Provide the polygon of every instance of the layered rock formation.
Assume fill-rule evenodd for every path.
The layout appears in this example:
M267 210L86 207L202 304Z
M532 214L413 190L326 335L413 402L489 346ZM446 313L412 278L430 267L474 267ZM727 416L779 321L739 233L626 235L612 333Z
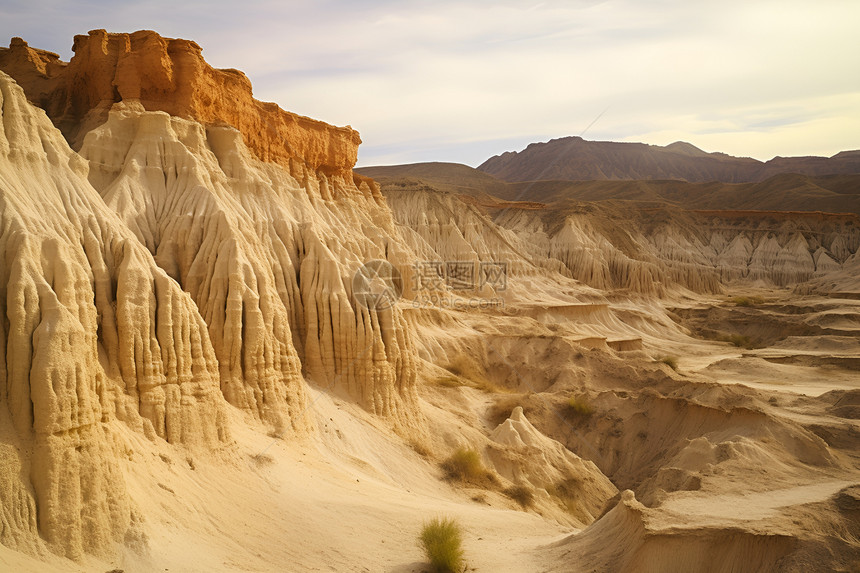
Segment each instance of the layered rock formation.
M210 529L214 514L201 510L210 491L196 492L200 504L136 471L150 466L137 458L169 451L185 458L193 473L192 455L207 451L208 481L186 473L185 492L216 484L214 495L230 499L238 491L211 477L237 458L237 450L265 439L311 439L316 428L348 458L385 442L378 466L410 453L383 433L393 428L412 440L436 431L434 446L484 443L491 466L507 481L545 491L545 508L568 496L570 519L586 526L616 490L611 481L654 476L644 487L674 491L701 477L699 467L681 462L699 446L733 447L724 430L748 438L748 427L762 428L756 439L772 450L799 443L798 463L824 466L833 460L823 442L804 432L772 433L765 416L739 411L735 430L722 411L691 409L682 417L684 402L659 396L674 392L668 368L647 356L661 336L684 337L652 295L718 291L725 282L784 284L835 277L856 283L860 226L852 215L697 212L616 201L587 205L567 200L521 202L483 192L486 174L450 178L446 190L421 184L380 188L351 171L359 138L353 131L302 118L252 99L249 81L239 72L209 68L193 41L163 39L150 31L119 35L96 31L75 39L75 56L69 64L16 38L0 55L0 83L0 329L0 545L41 558L51 552L78 560L115 557L126 546L144 550L154 486L184 503L213 544L233 535L234 522ZM504 297L514 304L500 311L366 306L353 293L355 271L372 259L408 269L418 260L507 264L509 283L446 296ZM594 383L607 385L594 403L609 415L575 421L553 404L524 413L493 390L504 388L532 406L557 392L586 396ZM351 504L359 486L351 470L367 463L353 459L325 474L312 462L302 476L327 475ZM416 455L393 473L367 471L378 482L370 492L392 492L392 475L436 480ZM658 444L687 441L662 472L642 441L619 441L625 432L645 441L648 429ZM628 494L606 522L647 541L649 532L623 512L641 509ZM570 452L583 431L602 452L593 463ZM514 413L500 425L482 418L476 403ZM297 481L259 471L257 483L286 490ZM635 293L636 304L611 304L597 288ZM326 407L314 429L308 385L314 385ZM604 407L637 396L644 387L642 410ZM421 414L417 389L419 371L430 388L423 396L431 414ZM641 378L642 360L660 377ZM229 419L246 421L254 430L229 426ZM376 506L355 504L352 515ZM631 563L613 558L593 565ZM266 514L269 491L259 494ZM244 464L229 475L246 477Z
M2 193L2 237L0 243L5 261L0 279L0 308L5 319L0 330L0 376L3 380L1 422L12 439L3 446L4 479L2 543L36 552L39 533L52 550L76 558L87 552L102 554L112 543L121 541L132 522L132 511L116 461L122 446L116 421L153 439L211 447L230 440L219 387L218 365L205 324L191 298L153 260L149 253L86 181L87 163L71 150L55 128L25 101L22 90L4 74L0 74Z
M505 200L517 190L463 166L440 164L362 169L378 178L397 220L407 229L406 236L417 231L422 240L409 240L418 251L427 246L440 257L459 256L483 260L495 257L532 276L552 270L601 290L621 289L660 297L677 285L700 293L721 291L722 284L737 281L783 286L797 284L839 271L860 245L860 219L857 215L783 211L682 209L658 200L648 191L649 201L636 194L629 199L625 186L614 190L621 193L617 200L612 189L604 189L595 201L573 200L561 192L544 194L537 184L534 194L548 202ZM778 197L778 180L761 185L774 200ZM794 192L795 177L782 178L786 194ZM842 182L832 182L841 191Z
M815 177L789 173L776 174L760 182L736 184L718 182L700 183L666 180L604 180L574 181L556 180L507 182L465 165L445 163L425 163L407 165L359 168L357 172L374 178L389 189L426 185L438 190L459 194L486 206L503 202L529 203L532 207L567 201L594 202L623 201L647 208L669 205L682 209L697 210L851 213L860 214L860 174L821 176Z
M612 483L592 462L583 460L558 442L544 435L531 424L524 414L522 407L517 406L508 419L497 427L491 435L492 440L503 447L490 448L488 455L497 471L505 477L517 483L529 483L538 488L551 490L561 483L575 484L575 491L566 492L579 500L577 519L583 524L588 524L598 517L605 503L618 491Z
M251 83L242 72L233 69L215 70L203 60L200 46L189 40L164 38L151 31L140 31L129 34L110 34L103 30L93 30L87 35L75 36L73 46L74 56L68 64L61 62L56 54L31 48L21 38L14 38L8 49L0 49L0 68L10 75L25 89L28 99L43 108L75 148L79 148L88 129L104 120L112 104L121 101L138 100L147 111L161 110L173 116L196 120L205 124L223 124L238 128L247 147L261 160L275 162L288 167L293 162L330 175L349 176L356 159L360 139L357 132L348 127L339 128L282 110L274 103L261 102L253 98Z
M0 55L0 66L13 72L25 89L1 72L0 191L0 248L6 260L0 278L0 378L6 382L0 393L2 523L0 543L35 555L49 550L78 560L86 553L108 556L139 527L139 506L126 490L120 462L134 433L186 448L214 449L231 442L226 411L229 403L271 426L282 438L311 429L305 379L354 401L400 428L420 426L411 335L399 308L365 308L353 298L351 278L364 262L379 258L405 265L415 257L400 235L374 183L351 174L359 138L354 131L309 120L252 99L250 84L240 72L211 69L193 42L164 39L151 32L115 35L97 31L75 38L75 56L68 65L17 40ZM44 105L48 118L26 100ZM63 134L80 149L73 152Z
M519 234L529 233L538 253L556 258L565 263L572 276L592 286L603 289L624 288L637 292L660 295L665 287L679 285L697 292L718 292L723 284L738 280L779 286L794 285L839 269L849 256L860 248L860 219L853 215L789 214L750 212L681 212L665 209L646 211L612 208L572 207L559 223L559 208L542 211L504 209L497 222Z
M407 259L407 248L397 243L390 216L368 185L356 189L351 179L317 174L297 180L282 168L255 161L244 146L239 133L231 127L211 126L141 109L137 104L116 104L106 123L87 134L80 154L91 162L90 181L174 280L190 293L207 323L220 367L222 389L229 402L267 418L267 412L288 412L291 421L304 410L300 370L323 385L341 385L374 412L387 413L398 410L397 397L386 394L396 381L410 381L408 339L383 341L383 332L396 332L401 325L396 309L382 314L356 305L351 296L351 276L364 261L390 257ZM355 230L375 228L369 239Z

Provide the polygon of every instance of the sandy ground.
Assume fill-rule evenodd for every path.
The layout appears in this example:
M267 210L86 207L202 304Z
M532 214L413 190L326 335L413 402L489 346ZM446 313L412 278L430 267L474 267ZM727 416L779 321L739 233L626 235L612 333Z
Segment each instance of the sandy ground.
M496 390L438 386L425 371L421 405L432 433L424 438L431 452L422 456L383 421L320 389L313 389L308 413L317 429L310 436L279 438L237 410L230 409L235 443L214 454L177 448L124 431L130 456L123 466L132 497L144 516L118 558L75 563L48 555L39 560L0 547L0 568L4 571L146 572L157 571L302 571L418 573L427 570L416 538L423 522L435 516L453 516L462 526L469 570L491 572L624 570L627 557L601 553L604 544L650 552L655 538L695 535L700 545L716 531L740 534L732 557L743 562L743 551L762 557L761 571L787 558L781 547L756 545L763 534L798 539L803 549L814 526L797 517L798 508L819 507L810 513L839 529L853 527L832 501L860 480L857 450L858 420L828 414L827 391L860 389L860 377L849 360L858 358L855 336L794 338L750 350L639 325L644 350L626 353L582 348L577 356L565 356L556 349L528 360L546 339L546 328L515 316L521 346L505 347L505 359L517 373L491 377ZM611 524L612 513L583 530L541 506L526 512L494 489L484 492L443 481L439 461L454 443L481 443L493 428L484 414L493 404L521 395L536 425L553 440L572 434L591 441L598 467L619 484L627 480L649 505L641 526ZM675 429L677 447L658 442L637 445L634 426L612 431L600 425L622 412L621 399L647 399L641 380L652 380L669 395L684 396L686 407L733 408L730 403L759 404L763 414L746 422L742 412L710 429L705 422L695 422L693 431L652 409L649 433L656 424ZM610 462L599 436L616 432L632 457L637 449L652 450L660 462L638 478L624 478L623 462ZM631 326L614 318L572 319L559 316L550 338L592 332L608 338L631 335ZM586 421L553 425L552 404L575 387L597 394L592 403L599 413ZM504 323L489 316L472 316L454 326L436 330L436 336L466 341L477 332L505 332ZM825 543L837 556L833 570L850 571L856 551L856 537ZM553 367L554 385L524 394L510 394L503 384L529 385L529 372L544 378ZM682 570L659 560L641 570L711 571L702 559ZM679 358L677 373L652 361L670 352ZM827 445L807 428L825 428L834 436ZM580 552L582 542L594 559L571 560L570 551ZM571 363L579 364L576 376L562 375ZM590 448L576 448L574 440L567 445L586 458ZM785 356L816 357L818 361L784 360ZM599 543L587 534L596 529L604 532ZM719 386L734 389L724 396L714 393ZM627 303L618 312L633 312ZM855 300L843 314L855 311Z

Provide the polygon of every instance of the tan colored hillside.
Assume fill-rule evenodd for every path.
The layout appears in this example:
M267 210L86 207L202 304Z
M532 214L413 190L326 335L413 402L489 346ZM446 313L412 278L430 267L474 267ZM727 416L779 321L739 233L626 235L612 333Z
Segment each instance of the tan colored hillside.
M464 165L437 163L361 168L356 171L386 184L391 184L398 180L409 184L424 183L438 189L473 196L490 195L503 200L548 203L566 200L595 202L604 201L629 201L652 205L666 205L695 210L819 211L833 213L860 213L860 175L839 175L812 177L798 174L780 174L760 182L735 184L715 182L705 183L659 180L609 181L604 180L584 181L542 180L538 181L506 182Z
M737 202L730 212L695 203L695 187L681 189L678 200L657 184L625 199L604 188L589 199L547 188L542 199L521 200L519 188L463 166L440 164L391 168L388 179L371 170L352 174L358 135L254 100L244 74L209 68L196 44L147 32L115 34L97 31L77 38L71 63L15 40L0 60L0 570L22 572L430 571L416 540L426 520L445 515L460 523L468 569L501 573L621 571L856 571L860 563L859 363L860 359L860 225L855 214L750 211L743 200L769 201L794 179L773 180L758 192L713 189ZM809 184L851 198L851 177L798 183L802 199Z

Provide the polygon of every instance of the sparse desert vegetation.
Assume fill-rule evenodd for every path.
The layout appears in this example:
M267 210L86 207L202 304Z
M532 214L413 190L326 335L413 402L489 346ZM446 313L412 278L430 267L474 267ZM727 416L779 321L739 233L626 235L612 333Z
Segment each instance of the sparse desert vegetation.
M565 405L568 415L580 419L586 419L592 416L594 412L594 410L587 398L588 397L572 395L568 399Z
M255 464L259 467L269 466L274 463L274 457L270 454L262 452L251 456L251 458Z
M466 385L466 382L462 379L456 376L442 376L436 379L435 383L439 386L447 388L451 388L460 387Z
M462 573L465 569L461 527L456 521L450 518L435 518L424 524L419 536L419 542L429 563L437 573Z
M732 334L722 334L717 337L718 340L730 343L736 347L746 349L751 349L755 347L750 337L742 334L734 333Z
M570 514L577 516L581 515L582 509L579 499L580 495L581 483L579 479L575 478L569 478L558 482L551 486L546 488L549 494L556 499L560 506L566 510Z
M529 401L530 399L530 394L502 394L496 398L488 410L487 415L488 422L491 427L495 427L504 422L511 414L516 407L523 407L524 412L527 416L530 411Z
M497 480L494 474L486 469L478 452L472 449L464 448L459 448L440 464L445 474L446 479L475 485L484 486L496 484Z
M854 44L860 3L782 3L779 17L802 24L802 59L794 26L773 26L773 11L736 3L681 2L683 18L666 3L655 20L643 2L602 3L597 13L571 3L514 3L494 12L466 3L271 3L257 22L233 2L184 7L172 21L217 41L210 47L150 31L69 33L72 48L55 33L83 20L73 2L3 11L2 29L32 29L45 18L49 52L14 36L0 51L0 561L4 571L300 571L555 573L618 571L860 571L858 431L860 416L860 150L832 153L853 136L843 93L823 94L860 67L860 50L830 49ZM752 145L767 161L699 149L691 143L600 142L564 136L487 158L479 167L436 161L355 169L373 159L499 151L575 108L556 125L595 124L606 135L625 123L656 137L705 129L708 144ZM203 49L225 64L248 64L265 79L257 94L291 84L309 112L341 105L359 110L364 132L299 115L253 97L252 77L206 63ZM703 86L718 94L736 69L776 87L773 111L751 81L727 98L700 98ZM801 99L818 119L767 130L747 116L776 117ZM624 107L585 123L604 89L620 89ZM766 140L776 137L827 156L776 157ZM601 35L595 20L634 22L635 33ZM452 60L445 28L478 51ZM418 76L412 90L365 89L404 84L378 75ZM119 3L98 3L105 20L115 22ZM320 106L306 106L313 81L324 91ZM592 70L591 82L548 70ZM660 118L631 116L659 101ZM303 53L300 44L310 37L324 54ZM723 27L732 38L731 50L713 34ZM432 134L407 124L432 119ZM711 15L684 20L707 3ZM524 94L526 107L503 109ZM769 49L754 52L766 30Z
M504 489L502 493L519 503L522 508L526 509L532 507L534 504L534 490L526 485L518 484Z
M483 368L472 359L464 355L460 355L445 368L451 375L441 375L436 381L437 385L449 388L467 386L488 393L510 393L508 389L499 386L490 381L486 375Z

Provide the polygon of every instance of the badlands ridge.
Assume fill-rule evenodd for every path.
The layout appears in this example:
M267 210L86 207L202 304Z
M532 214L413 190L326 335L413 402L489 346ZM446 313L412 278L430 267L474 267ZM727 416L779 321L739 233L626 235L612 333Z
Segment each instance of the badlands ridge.
M655 181L576 181L577 177L537 177L504 155L503 168L432 164L353 170L360 141L357 132L293 114L252 98L251 83L240 71L212 69L197 44L144 31L120 35L97 30L76 38L70 63L16 38L0 52L0 420L0 568L12 571L424 571L415 538L424 520L446 514L464 524L466 561L476 571L856 571L860 565L860 254L857 171L846 153L832 170L758 175L732 181L639 171L589 179L650 179ZM403 276L403 296L393 305L362 305L362 267L370 261L387 261ZM475 450L487 472L478 479L453 480L442 467L457 450ZM434 272L448 263L465 270L468 288ZM677 143L671 151L693 166L699 154ZM690 173L709 173L703 162Z

